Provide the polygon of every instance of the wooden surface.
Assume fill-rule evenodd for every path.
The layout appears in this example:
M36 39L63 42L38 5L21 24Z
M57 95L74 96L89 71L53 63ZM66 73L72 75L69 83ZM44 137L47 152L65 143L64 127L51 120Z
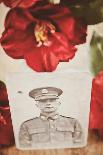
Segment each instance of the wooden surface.
M15 146L13 147L2 149L0 151L0 155L103 155L103 141L101 140L97 137L96 136L94 133L90 132L89 135L88 141L88 145L84 148L80 149L59 149L55 150L57 149L53 150L43 150L27 151L20 151L15 148Z

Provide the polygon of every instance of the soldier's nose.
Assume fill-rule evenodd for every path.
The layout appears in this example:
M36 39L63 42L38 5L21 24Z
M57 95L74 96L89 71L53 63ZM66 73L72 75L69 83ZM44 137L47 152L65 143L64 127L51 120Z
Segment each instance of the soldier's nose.
M51 105L50 102L46 102L48 103L46 104L50 106Z
M51 105L50 101L48 99L46 103L47 105Z

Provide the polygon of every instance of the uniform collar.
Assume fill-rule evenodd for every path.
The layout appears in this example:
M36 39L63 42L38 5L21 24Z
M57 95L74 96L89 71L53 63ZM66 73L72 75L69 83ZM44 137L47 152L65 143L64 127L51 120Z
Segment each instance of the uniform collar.
M40 115L41 119L46 120L55 120L59 117L59 113L55 112L57 113L41 113Z

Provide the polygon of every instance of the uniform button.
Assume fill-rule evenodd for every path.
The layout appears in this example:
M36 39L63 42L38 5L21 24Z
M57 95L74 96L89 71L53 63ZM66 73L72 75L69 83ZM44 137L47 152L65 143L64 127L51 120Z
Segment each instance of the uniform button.
M52 126L51 124L51 128L54 128L53 124Z

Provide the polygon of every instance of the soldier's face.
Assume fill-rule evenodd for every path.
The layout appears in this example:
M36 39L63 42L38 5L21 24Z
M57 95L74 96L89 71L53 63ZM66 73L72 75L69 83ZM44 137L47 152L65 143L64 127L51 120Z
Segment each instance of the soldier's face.
M61 103L57 100L59 99L44 99L39 101L38 100L37 105L42 112L53 112L57 111L58 108L60 104Z

